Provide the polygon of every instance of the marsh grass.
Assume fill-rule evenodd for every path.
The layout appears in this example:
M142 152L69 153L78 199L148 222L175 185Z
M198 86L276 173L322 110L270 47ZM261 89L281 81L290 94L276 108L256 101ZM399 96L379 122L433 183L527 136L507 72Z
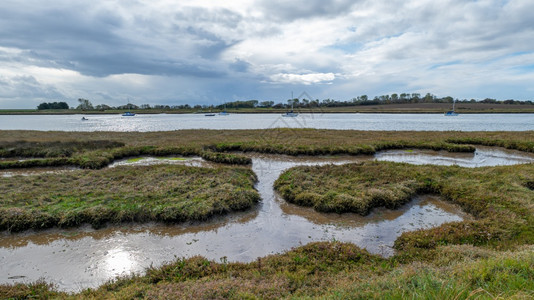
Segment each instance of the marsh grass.
M74 294L59 292L46 283L0 285L0 298L27 299L135 299L223 298L244 299L314 298L355 299L534 299L534 225L534 165L468 169L457 167L418 166L384 162L370 162L342 167L298 167L285 172L277 182L277 188L288 199L326 211L354 211L364 214L377 205L396 207L409 200L412 195L423 192L437 193L475 216L474 220L445 224L437 228L405 233L394 243L398 254L387 259L372 255L351 244L335 242L312 243L281 254L267 256L250 263L213 262L201 257L183 258L162 267L150 268L144 276L123 277L99 287ZM19 223L15 228L56 226L61 219L64 224L76 224L88 216L95 216L94 225L99 226L106 221L142 219L152 214L172 222L183 218L174 202L159 202L155 207L147 205L147 201L172 200L174 195L192 195L184 201L185 216L204 218L214 212L226 212L224 208L243 209L259 199L252 187L253 175L250 170L237 167L217 169L210 171L179 166L152 166L145 169L87 170L49 177L41 175L25 182L23 178L1 179L1 189L11 194L2 198L2 215L12 214ZM473 145L488 145L533 152L534 132L382 132L297 129L223 131L206 130L142 133L0 131L0 143L24 140L34 143L79 140L111 140L125 144L121 147L83 150L66 157L45 157L41 159L65 159L88 168L101 168L115 159L140 156L201 155L223 161L239 161L242 157L232 151L289 154L368 154L387 149L427 149L457 151L473 151ZM237 192L246 201L225 205L206 204L201 195L207 189ZM26 197L16 196L16 191L26 192ZM65 206L72 214L61 214Z
M457 244L489 245L499 248L506 248L514 245L534 242L534 193L527 185L534 180L534 164L496 167L470 168L425 165L421 166L389 162L365 162L363 163L338 166L333 165L321 166L300 166L285 171L275 183L275 188L287 201L300 205L314 207L317 211L334 212L353 212L365 215L374 207L383 206L390 208L395 208L409 201L414 195L422 193L432 193L439 194L445 199L461 206L463 210L473 215L475 219L462 222L448 223L436 228L404 233L395 241L396 249L415 251L419 249L432 249L440 245Z
M0 157L48 157L46 158L55 157L70 157L74 152L102 149L109 149L124 146L124 143L120 142L105 140L77 141L57 141L35 142L19 140L17 141L12 141L8 142L6 141L0 142Z
M98 228L108 223L158 221L174 223L195 220L204 220L212 216L249 208L259 201L259 195L253 188L256 178L251 169L226 167L216 168L200 168L172 165L159 165L155 166L133 167L132 166L90 171L77 171L61 174L48 174L28 176L16 176L0 180L0 188L3 192L0 196L0 229L14 232L29 229L42 229L56 226L63 227L79 226L84 223L89 223Z
M135 160L140 156L157 156L170 155L193 156L199 156L208 161L225 164L242 165L246 165L251 163L251 159L242 155L229 153L220 153L207 150L202 150L186 147L166 147L144 146L138 146L130 147L126 146L102 150L103 149L96 150L88 149L79 152L71 153L67 156L18 160L4 160L0 161L0 169L28 168L37 167L46 167L73 166L88 169L100 169L105 167L117 160L130 157Z
M397 149L419 149L442 150L453 152L475 152L475 145L485 145L498 146L530 152L534 152L534 132L420 132L386 131L382 132L281 128L264 130L236 130L228 131L206 130L183 130L172 132L123 133L95 132L47 132L25 131L0 131L0 157L15 157L32 158L22 162L4 160L0 162L0 169L51 166L74 166L82 168L98 169L107 166L115 160L130 157L145 156L199 156L207 160L218 163L247 165L251 163L251 159L234 152L251 152L296 155L334 155L338 154L359 155L370 155L382 150Z

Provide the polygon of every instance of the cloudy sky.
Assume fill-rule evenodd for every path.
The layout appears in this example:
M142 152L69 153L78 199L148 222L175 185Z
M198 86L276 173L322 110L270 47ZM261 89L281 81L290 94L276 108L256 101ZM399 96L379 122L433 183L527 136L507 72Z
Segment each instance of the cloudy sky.
M430 93L458 98L534 99L534 0L476 0L341 0L323 1L233 0L229 1L99 0L84 1L70 0L2 0L0 4L0 108L33 108L41 102L64 101L75 107L78 98L88 98L95 104L121 105L129 101L138 104L220 104L226 101L255 99L285 102L294 91L295 96L306 90L313 98L345 100L364 94L371 96L407 92Z

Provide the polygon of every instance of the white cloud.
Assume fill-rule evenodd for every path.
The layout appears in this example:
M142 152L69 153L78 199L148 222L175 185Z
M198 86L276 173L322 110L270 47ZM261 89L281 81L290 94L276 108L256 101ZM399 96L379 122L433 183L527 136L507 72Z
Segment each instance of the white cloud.
M324 73L302 74L290 74L281 73L275 74L270 76L270 80L275 83L280 83L299 84L308 85L320 83L327 83L332 81L335 79L335 75L332 73Z

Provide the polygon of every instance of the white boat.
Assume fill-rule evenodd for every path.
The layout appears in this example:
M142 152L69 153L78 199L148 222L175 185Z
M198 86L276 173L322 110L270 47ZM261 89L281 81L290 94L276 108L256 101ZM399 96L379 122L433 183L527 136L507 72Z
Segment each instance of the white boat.
M284 117L297 117L298 115L298 113L293 112L293 110L292 110L288 112L287 112L284 114L281 115Z
M293 92L292 95L291 102L292 106L291 104L291 109L290 111L283 114L281 115L284 117L297 117L298 115L298 113L294 112L293 107L294 101L293 96Z
M226 116L230 114L226 111L226 102L224 105L224 110L221 112L219 112L219 115Z
M135 116L135 113L130 112L126 112L121 115L123 116Z
M455 106L455 100L453 100L453 103L452 110L448 111L443 115L448 116L458 116L459 114L455 112L454 108Z

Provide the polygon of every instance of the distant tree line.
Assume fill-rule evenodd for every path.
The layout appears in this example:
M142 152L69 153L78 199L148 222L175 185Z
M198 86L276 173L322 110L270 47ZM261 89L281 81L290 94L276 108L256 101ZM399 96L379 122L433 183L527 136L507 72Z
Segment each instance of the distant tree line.
M44 102L40 104L39 104L37 108L38 110L53 109L69 109L69 105L65 102Z
M458 103L480 103L503 104L526 105L533 105L534 102L530 100L524 101L510 99L508 100L498 100L489 98L479 101L472 99L455 99L450 96L442 97L438 97L430 93L423 96L418 93L404 93L398 94L394 93L390 95L375 96L372 100L366 95L359 96L347 101L341 101L330 99L318 100L320 99L289 99L284 103L276 103L273 101L260 101L256 100L238 101L227 102L219 105L196 105L192 106L188 104L180 105L152 105L147 104L137 105L130 103L119 106L111 106L104 104L94 106L88 99L82 98L78 99L79 105L75 108L78 110L96 110L100 111L111 110L123 110L154 109L160 110L181 109L194 110L217 109L265 108L287 108L293 106L297 108L332 107L339 107L369 105L405 104L414 103L451 103L455 101ZM42 103L37 107L39 110L50 109L69 109L67 102L53 102L51 103Z
M423 96L418 93L405 93L397 94L396 93L389 95L376 96L371 100L367 95L363 95L353 98L348 101L339 101L331 99L325 99L321 101L318 99L313 100L305 99L289 99L286 104L279 103L272 106L273 107L287 107L292 105L295 107L338 107L349 106L372 105L404 104L417 103L451 103L455 101L459 103L483 103L506 104L530 105L534 104L532 101L507 100L498 100L489 98L479 101L472 99L455 99L451 96L439 97L429 93Z

